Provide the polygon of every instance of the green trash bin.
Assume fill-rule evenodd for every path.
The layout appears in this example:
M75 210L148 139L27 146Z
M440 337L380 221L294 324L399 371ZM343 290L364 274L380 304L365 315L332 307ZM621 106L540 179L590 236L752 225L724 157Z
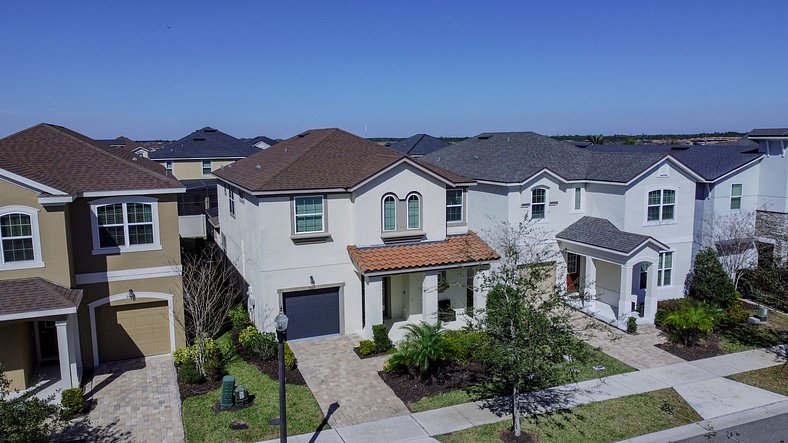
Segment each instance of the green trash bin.
M249 402L249 396L247 386L243 384L236 386L234 393L234 400L236 405L243 405Z
M222 388L220 400L220 409L227 409L233 406L235 384L236 378L233 376L228 375L223 378L222 384Z

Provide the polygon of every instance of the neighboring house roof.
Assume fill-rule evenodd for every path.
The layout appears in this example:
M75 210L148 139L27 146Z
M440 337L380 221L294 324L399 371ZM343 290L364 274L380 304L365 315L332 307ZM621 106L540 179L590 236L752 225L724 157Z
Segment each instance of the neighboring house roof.
M103 144L106 151L129 161L133 161L145 168L166 176L172 177L164 166L141 155L137 155L139 150L143 150L148 151L148 149L139 143L123 136L110 140L96 140Z
M783 137L788 136L788 128L764 128L762 129L754 129L747 134L748 137Z
M400 162L408 162L426 170L453 184L471 184L473 180L441 168L412 159L397 151L383 147L373 142L336 128L309 130L250 156L214 171L215 176L252 192L264 192L337 189L348 190Z
M275 140L265 136L256 136L258 137L250 138L245 138L240 140L242 140L253 146L259 143L259 142L263 142L268 145L272 146L277 143L277 140Z
M82 297L82 290L72 289L61 286L39 277L31 278L0 280L0 319L5 316L10 316L27 313L75 308L79 305Z
M236 138L213 128L205 127L166 145L150 154L150 158L157 160L184 159L235 159L247 157L261 150L254 147L248 142Z
M451 143L426 134L417 134L408 138L392 144L388 146L390 148L411 156L420 156L425 155L451 145Z
M363 273L435 267L460 264L486 262L499 259L499 255L485 242L470 230L467 234L447 236L446 240L359 248L353 245L347 247L350 257L358 269Z
M483 133L429 154L423 158L432 163L478 180L506 183L521 183L543 170L547 169L566 180L594 180L626 183L665 157L663 153L645 154L610 154L593 152L565 142L531 132L507 132L503 133Z
M652 237L648 236L619 230L613 223L606 219L584 216L579 220L572 224L562 231L556 234L556 238L611 250L627 254L633 252L637 247L650 240L665 249L670 249Z
M763 155L757 151L757 143L745 139L734 143L699 145L637 145L615 144L591 145L584 149L598 153L604 153L608 155L629 154L658 154L669 155L691 169L706 180L712 181L724 175L761 157Z
M0 168L31 181L55 190L60 194L76 195L80 193L139 190L157 190L182 188L181 183L173 177L164 175L142 165L143 162L134 162L108 152L108 146L64 127L48 124L39 124L0 140Z

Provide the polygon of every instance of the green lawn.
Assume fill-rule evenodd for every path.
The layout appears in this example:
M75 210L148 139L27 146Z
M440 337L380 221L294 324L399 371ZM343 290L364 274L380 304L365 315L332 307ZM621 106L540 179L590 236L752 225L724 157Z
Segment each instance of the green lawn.
M691 423L702 419L673 389L669 388L648 393L629 396L581 406L564 411L541 416L536 422L531 419L522 419L522 431L537 434L539 443L590 442L612 442ZM511 428L511 420L499 422L435 437L440 441L446 443L458 443L471 441L477 443L500 443L499 432Z
M733 328L725 329L720 332L720 346L725 353L734 353L754 349L768 347L788 342L788 316L773 310L769 310L767 324L757 326L743 325ZM753 314L757 311L752 305L744 304L745 309L750 310Z
M232 355L226 369L228 373L235 376L237 384L247 384L250 394L255 396L254 405L237 411L215 413L211 406L220 399L220 388L202 396L190 397L183 402L182 408L183 422L187 440L191 443L198 442L255 441L278 437L278 427L268 425L268 420L279 416L278 395L278 381L274 380L247 363L233 352L229 335L224 335L216 340L225 355ZM320 425L324 416L308 387L288 384L286 388L288 434L295 435L315 431ZM228 426L235 421L245 422L250 429L234 431Z
M580 371L573 380L568 377L562 383L568 383L574 381L582 381L635 371L635 369L595 348L588 344L583 342L584 351L588 353L588 357L584 363L579 367ZM411 412L419 412L465 403L475 400L463 388L426 397L420 400L407 405ZM594 370L593 367L598 365L605 366L605 369L601 371Z
M771 367L732 375L726 378L736 381L767 390L786 396L788 396L788 368L783 365L778 365Z

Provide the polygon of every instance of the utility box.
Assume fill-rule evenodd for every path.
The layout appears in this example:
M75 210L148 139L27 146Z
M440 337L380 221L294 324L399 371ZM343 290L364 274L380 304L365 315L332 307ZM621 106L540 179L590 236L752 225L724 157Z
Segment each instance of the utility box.
M228 375L223 378L222 385L221 395L220 400L220 409L227 409L233 406L234 395L235 385L235 377Z
M242 384L237 386L234 391L234 400L236 405L243 405L249 402L249 396L247 386Z

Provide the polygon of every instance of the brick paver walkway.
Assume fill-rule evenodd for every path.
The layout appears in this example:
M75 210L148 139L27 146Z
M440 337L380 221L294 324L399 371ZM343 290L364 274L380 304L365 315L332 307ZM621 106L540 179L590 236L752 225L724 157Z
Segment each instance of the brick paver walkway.
M95 408L87 415L87 421L78 419L58 440L70 441L159 442L184 442L184 436L181 416L180 399L173 361L170 355L159 356L107 363L97 367L93 379L86 382L85 389L86 397L95 403Z
M603 352L639 370L659 367L684 362L684 360L653 345L666 342L666 338L654 325L639 325L637 334L631 335L618 329L579 313L574 313L574 318L577 324L593 323L594 327L586 329L582 334L585 341L597 347L601 348Z
M322 410L329 418L329 423L334 427L343 427L408 414L409 410L404 404L382 380L377 373L381 370L387 357L370 358L362 360L354 353L353 348L357 346L360 339L357 335L345 335L336 337L290 342L290 346L297 358L299 369L316 398Z

